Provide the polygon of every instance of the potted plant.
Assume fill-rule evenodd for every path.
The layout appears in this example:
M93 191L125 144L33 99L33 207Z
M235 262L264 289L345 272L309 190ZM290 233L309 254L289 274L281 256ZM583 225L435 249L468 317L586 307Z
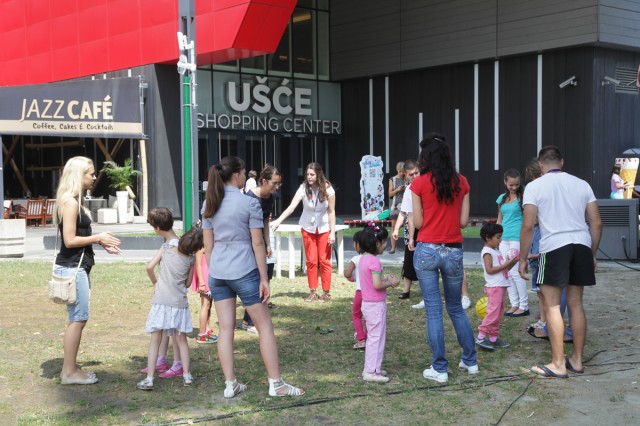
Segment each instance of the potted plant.
M123 166L121 166L112 161L104 161L104 169L103 169L111 181L110 187L116 190L116 195L118 202L118 213L119 223L127 223L128 196L128 192L127 188L132 185L135 177L141 175L141 173L133 168L131 159L126 159Z

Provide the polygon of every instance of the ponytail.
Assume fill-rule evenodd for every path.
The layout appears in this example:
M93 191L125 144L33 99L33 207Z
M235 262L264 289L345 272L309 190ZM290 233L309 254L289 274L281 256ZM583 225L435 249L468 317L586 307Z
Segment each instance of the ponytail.
M245 169L245 164L239 157L227 156L222 159L219 163L210 167L208 174L208 185L205 200L205 210L203 214L203 218L211 218L218 210L224 197L224 186L231 181L231 178L234 173L239 173Z

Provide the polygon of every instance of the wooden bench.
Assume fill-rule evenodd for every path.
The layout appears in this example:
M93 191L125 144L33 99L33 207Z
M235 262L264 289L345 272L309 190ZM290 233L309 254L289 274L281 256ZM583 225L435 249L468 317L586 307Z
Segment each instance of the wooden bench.
M4 219L9 219L11 218L12 210L12 201L10 200L4 200Z
M16 205L16 210L15 217L18 219L25 219L27 224L28 224L30 220L36 221L34 225L39 225L41 222L44 226L44 218L43 211L45 207L45 199L28 199L26 206L20 205Z
M53 216L56 200L57 199L47 199L44 207L42 213L42 222L43 226L46 226L48 220L51 220L53 223Z

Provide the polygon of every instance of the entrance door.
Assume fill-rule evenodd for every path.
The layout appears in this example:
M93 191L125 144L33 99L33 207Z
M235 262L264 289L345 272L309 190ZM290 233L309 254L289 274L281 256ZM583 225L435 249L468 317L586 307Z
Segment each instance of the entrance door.
M303 182L306 165L312 162L320 163L326 175L331 179L331 173L338 173L340 161L337 157L338 140L334 138L327 138L302 134L278 134L226 132L213 130L209 131L201 129L199 139L199 176L202 181L207 180L208 167L219 162L221 158L231 155L241 157L245 162L247 170L255 170L258 174L263 166L268 163L278 168L283 176L283 182L276 207L277 215L289 203L299 186Z

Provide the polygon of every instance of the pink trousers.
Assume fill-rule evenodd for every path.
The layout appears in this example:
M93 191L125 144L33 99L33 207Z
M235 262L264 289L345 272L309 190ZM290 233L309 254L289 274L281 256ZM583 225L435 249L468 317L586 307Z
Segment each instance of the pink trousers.
M381 370L381 366L383 359L386 340L386 317L387 311L386 300L375 302L362 301L362 312L366 321L367 327L367 337L365 351L365 355L364 372L374 374L380 374Z
M364 320L363 322L362 303L362 295L361 290L356 290L353 301L352 310L352 318L354 326L356 333L356 339L359 341L367 339L366 324L363 326Z
M488 298L487 314L478 328L479 332L478 338L483 338L488 335L491 341L491 339L495 340L499 335L500 321L503 315L505 303L504 301L507 288L505 287L485 287L484 291Z

